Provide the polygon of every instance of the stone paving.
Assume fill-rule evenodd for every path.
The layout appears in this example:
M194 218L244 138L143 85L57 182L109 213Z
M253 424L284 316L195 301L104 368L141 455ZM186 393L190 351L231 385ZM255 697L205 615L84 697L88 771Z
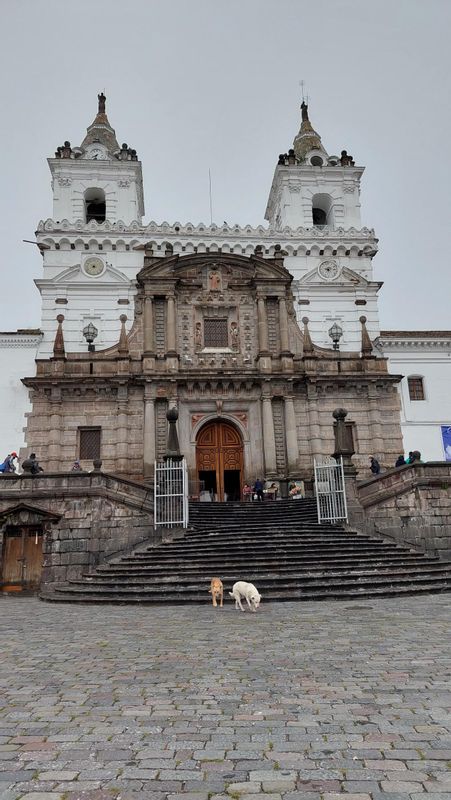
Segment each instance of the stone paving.
M451 678L450 595L341 602L262 604L257 614L235 612L230 600L222 610L206 606L141 607L44 604L35 598L0 598L0 797L5 800L282 800L443 800L451 797Z

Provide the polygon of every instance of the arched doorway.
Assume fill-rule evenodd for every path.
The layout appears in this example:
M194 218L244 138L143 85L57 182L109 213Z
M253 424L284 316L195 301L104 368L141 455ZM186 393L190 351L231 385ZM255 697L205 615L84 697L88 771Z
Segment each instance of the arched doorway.
M200 430L196 443L196 466L198 479L205 490L211 493L218 501L229 500L240 500L243 477L243 444L240 434L232 424L221 420L208 423Z

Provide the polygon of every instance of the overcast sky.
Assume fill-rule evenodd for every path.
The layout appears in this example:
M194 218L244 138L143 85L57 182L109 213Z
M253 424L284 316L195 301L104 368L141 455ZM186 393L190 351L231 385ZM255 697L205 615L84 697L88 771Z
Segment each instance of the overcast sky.
M382 328L451 329L451 259L449 248L451 209L451 66L450 62L451 0L221 0L76 0L0 0L3 37L0 59L2 125L0 151L2 157L1 238L2 331L40 325L40 296L32 281L40 275L42 262L36 247L21 240L33 239L38 220L52 216L50 177L46 160L65 139L78 146L97 111L97 95L102 89L107 96L107 113L119 140L136 149L143 164L146 213L145 221L209 222L208 169L212 172L214 222L263 224L267 198L278 153L288 150L299 127L300 79L306 80L310 117L329 154L346 149L365 170L361 198L363 223L375 229L381 248L374 262L376 279L385 281L379 304Z

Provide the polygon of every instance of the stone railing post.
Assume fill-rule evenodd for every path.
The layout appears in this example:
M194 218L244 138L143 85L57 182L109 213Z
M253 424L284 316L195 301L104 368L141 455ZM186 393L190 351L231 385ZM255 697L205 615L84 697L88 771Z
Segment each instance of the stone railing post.
M364 523L364 512L358 496L357 487L357 476L358 472L352 460L355 450L354 445L352 423L346 422L347 410L343 408L338 408L333 411L334 425L335 446L333 456L337 461L341 456L343 460L343 467L349 523L353 525L359 526Z

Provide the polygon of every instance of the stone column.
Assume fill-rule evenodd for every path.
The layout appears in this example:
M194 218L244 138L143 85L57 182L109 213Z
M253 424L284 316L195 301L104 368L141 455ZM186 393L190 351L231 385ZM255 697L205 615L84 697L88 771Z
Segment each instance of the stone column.
M386 449L383 435L383 431L380 414L380 399L376 388L370 385L368 390L369 406L370 437L372 444L372 448L373 452L370 454L380 458L384 454Z
M153 352L154 347L153 324L153 296L146 296L144 302L144 313L143 317L144 333L144 351L149 353Z
M318 408L318 399L316 387L311 384L307 385L307 403L311 452L312 458L318 458L323 455L321 431Z
M175 303L175 299L174 295L169 295L167 298L167 353L174 356L176 353L176 326Z
M150 384L146 384L144 398L143 455L143 473L145 478L152 478L154 473L154 465L156 454L155 410L155 399L152 393L152 389Z
M289 395L285 397L284 407L285 413L285 423L286 441L288 468L288 476L294 476L297 474L299 467L298 468L299 452L297 434L296 420L294 404L294 397Z
M277 473L276 464L276 456L275 435L271 396L262 396L263 435L265 466L265 478L275 477Z
M49 472L62 470L66 471L70 470L70 464L61 464L61 414L52 410L49 421L48 442L48 459L46 464L44 459L45 470ZM44 460L39 457L39 453L37 451L38 460Z
M128 469L128 457L127 424L128 417L126 404L120 403L118 406L116 444L116 468L119 473L127 473Z

